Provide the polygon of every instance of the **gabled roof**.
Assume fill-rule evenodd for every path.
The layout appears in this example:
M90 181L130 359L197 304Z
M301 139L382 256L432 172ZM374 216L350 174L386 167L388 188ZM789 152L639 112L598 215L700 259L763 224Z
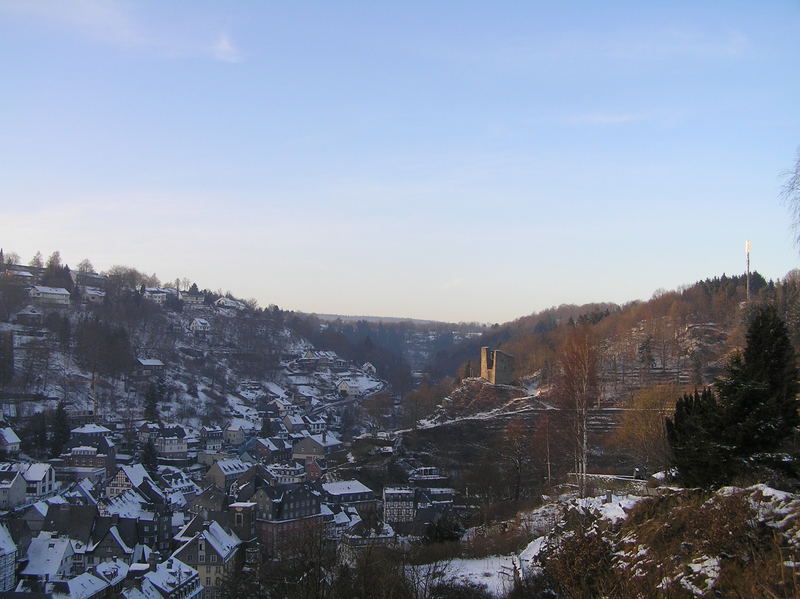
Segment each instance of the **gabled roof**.
M32 539L27 552L28 562L21 574L34 576L55 578L58 571L63 562L73 553L70 539L62 537L52 538L48 533L41 533L40 535Z
M59 288L43 286L34 286L31 288L40 293L53 294L69 296L70 292L64 288Z
M92 423L89 423L77 428L71 430L71 433L86 434L102 434L111 433L111 430L103 426Z
M145 479L152 482L152 478L141 463L128 466L124 465L120 466L120 470L124 473L134 487L139 487Z
M346 494L363 493L374 493L371 489L357 480L352 480L340 481L327 483L323 483L322 486L323 490L330 495L334 496Z
M11 427L4 427L0 429L0 440L7 445L13 444L17 444L21 442L19 438L16 434Z

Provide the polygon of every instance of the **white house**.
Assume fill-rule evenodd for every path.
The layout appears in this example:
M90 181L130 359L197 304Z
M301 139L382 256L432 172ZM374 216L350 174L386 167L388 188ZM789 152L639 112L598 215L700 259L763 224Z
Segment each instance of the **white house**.
M189 326L190 331L196 336L202 336L209 332L210 332L211 326L209 322L205 319L201 318L196 318L192 320Z
M345 395L350 396L358 395L361 391L359 387L351 381L347 379L343 379L337 386L337 390Z
M19 453L20 449L20 440L11 427L0 428L0 450L6 455L15 455Z
M228 308L237 310L242 311L246 309L246 307L243 303L233 299L225 297L221 297L214 302L216 307L223 308Z
M67 289L42 286L33 286L29 292L30 297L38 302L57 305L69 305L70 301L70 293Z
M205 299L205 295L202 293L194 293L187 291L183 292L180 292L179 297L183 301L185 306L195 306L204 304Z
M35 500L51 494L57 489L56 477L55 470L51 464L39 462L37 463L17 463L12 465L12 468L20 472L24 479L26 484L26 495L29 500Z
M374 365L370 362L365 362L362 366L361 368L365 373L370 375L373 376L375 375L377 371Z
M143 297L158 304L165 304L167 297L167 293L163 289L157 288L145 288Z
M49 579L63 579L71 577L74 551L72 541L65 537L59 537L57 533L42 532L31 540L27 553L27 564L20 576L42 580Z

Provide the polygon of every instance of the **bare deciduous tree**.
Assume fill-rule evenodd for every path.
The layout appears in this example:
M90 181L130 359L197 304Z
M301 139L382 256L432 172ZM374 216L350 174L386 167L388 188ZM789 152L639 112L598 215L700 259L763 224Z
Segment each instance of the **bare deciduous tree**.
M781 193L782 200L787 203L792 214L792 223L795 233L795 243L800 247L800 149L798 149L797 157L793 168L784 173L786 178Z
M586 490L586 478L588 454L588 417L589 409L596 400L599 392L598 377L599 348L589 325L580 325L571 330L563 345L560 358L561 371L557 385L558 394L564 408L573 412L573 436L575 456L575 469L580 495L584 497Z

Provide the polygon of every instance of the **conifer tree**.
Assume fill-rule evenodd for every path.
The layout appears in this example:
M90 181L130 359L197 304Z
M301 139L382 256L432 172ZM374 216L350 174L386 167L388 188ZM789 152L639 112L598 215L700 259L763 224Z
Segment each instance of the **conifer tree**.
M70 436L70 431L65 408L64 403L62 400L57 406L50 443L50 451L52 457L58 457L69 440Z
M679 399L673 419L667 421L668 437L679 472L687 483L701 486L723 484L735 477L761 465L781 463L769 453L778 450L800 423L797 398L798 384L794 349L789 338L787 328L772 305L757 307L748 328L744 352L736 354L729 362L726 376L715 381L716 399L710 389Z
M158 454L155 446L152 440L150 438L144 447L142 458L142 464L147 471L152 475L157 472L158 462Z
M719 406L711 390L707 388L701 392L696 390L693 394L686 394L678 400L673 418L667 419L666 424L668 440L673 452L675 464L685 483L690 486L704 486L724 480L725 460L718 443L719 431Z
M161 397L158 387L155 383L151 382L148 387L145 394L145 399L144 416L147 421L154 422L158 421L159 415L158 404L161 398Z
M723 441L734 449L737 456L744 458L758 452L772 451L778 448L800 421L797 410L798 372L795 363L795 353L789 338L787 328L772 305L759 308L755 314L748 329L746 340L747 344L743 354L736 354L729 364L727 376L716 381L723 415Z

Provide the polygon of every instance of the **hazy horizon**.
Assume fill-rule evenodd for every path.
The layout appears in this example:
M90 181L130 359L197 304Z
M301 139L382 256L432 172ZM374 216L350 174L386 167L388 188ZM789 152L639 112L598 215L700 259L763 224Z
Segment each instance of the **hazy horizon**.
M73 2L0 0L0 44L6 92L0 98L3 217L0 246L28 261L38 249L45 257L56 249L71 267L88 257L99 271L123 263L168 280L180 277L290 310L459 322L503 322L562 303L627 302L709 277L744 272L744 242L753 241L752 268L768 278L781 278L798 263L788 209L777 199L785 171L793 165L800 140L800 82L793 76L800 49L798 4L672 3L665 5L572 3L568 5L452 2L381 5L310 3L299 5L192 3L192 8L164 3L81 0Z

